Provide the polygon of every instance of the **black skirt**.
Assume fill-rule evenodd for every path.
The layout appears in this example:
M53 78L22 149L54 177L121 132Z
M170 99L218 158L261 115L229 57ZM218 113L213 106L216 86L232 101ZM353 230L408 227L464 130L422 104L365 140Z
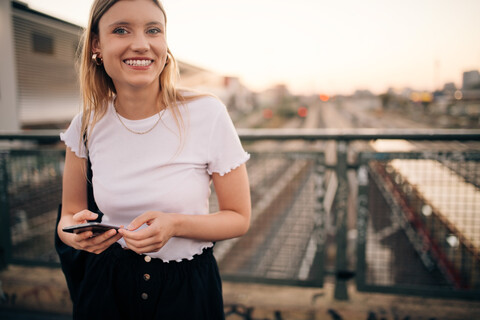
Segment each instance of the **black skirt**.
M179 320L186 319L190 320L203 319L213 320L225 318L224 314L221 282L216 261L213 255L212 248L205 249L201 255L196 256L192 259L166 263L161 260L137 254L130 250L124 250L119 244L115 244L101 254L88 256L85 277L82 281L78 293L78 300L74 303L73 314L73 319L172 319Z

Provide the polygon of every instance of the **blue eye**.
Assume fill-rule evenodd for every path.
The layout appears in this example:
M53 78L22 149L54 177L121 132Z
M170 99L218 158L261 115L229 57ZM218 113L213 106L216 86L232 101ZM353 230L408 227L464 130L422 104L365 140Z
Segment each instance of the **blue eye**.
M152 29L148 29L147 32L148 33L153 34L157 34L162 33L162 30L158 28L150 28Z
M119 28L115 28L113 31L113 33L118 34L126 34L127 32L127 30L126 29L122 27L117 27Z

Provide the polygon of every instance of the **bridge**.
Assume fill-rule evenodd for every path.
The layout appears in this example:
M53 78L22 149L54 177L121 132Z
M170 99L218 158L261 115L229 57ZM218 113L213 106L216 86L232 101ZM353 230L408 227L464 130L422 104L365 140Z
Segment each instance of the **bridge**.
M476 130L444 130L414 127L413 123L404 123L405 127L393 129L384 128L356 129L349 120L359 116L328 103L310 106L307 119L293 118L280 129L238 129L245 147L252 155L248 165L252 194L252 227L245 237L217 243L215 252L224 282L227 310L232 316L259 317L258 304L274 319L275 312L294 314L295 304L302 307L303 313L345 316L351 311L340 308L342 301L349 301L359 308L363 293L390 306L399 294L410 296L412 306L420 302L413 297L430 297L438 300L428 300L432 306L442 307L442 299L453 299L453 305L466 307L465 311L454 311L451 320L460 312L467 317L479 312L478 303L473 302L480 296L478 242L480 237L478 194L479 149L480 132ZM1 277L5 292L11 293L15 287L6 275L18 279L9 272L24 272L33 266L49 266L38 273L48 275L48 270L57 270L55 284L61 287L62 278L58 276L58 262L53 250L53 222L59 200L64 152L58 143L58 132L3 133L1 138L10 145L1 153L2 185L2 264L8 267ZM59 289L49 296L39 291L38 299L64 301L59 309L68 314L68 301L58 295ZM24 291L15 302L37 311L32 294ZM356 319L367 319L371 310L381 310L381 304L368 311L368 304L356 310ZM215 194L213 189L210 210L215 211ZM280 299L275 293L291 296L288 300ZM335 307L329 310L323 296ZM397 311L397 316L408 314Z

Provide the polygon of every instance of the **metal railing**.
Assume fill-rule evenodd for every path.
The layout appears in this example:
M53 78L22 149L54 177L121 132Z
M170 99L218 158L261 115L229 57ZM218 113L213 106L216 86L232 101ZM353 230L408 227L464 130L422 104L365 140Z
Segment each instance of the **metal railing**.
M480 151L445 152L431 152L385 153L364 153L360 155L358 203L357 272L357 289L365 291L416 294L447 297L472 297L480 292L480 184Z
M241 238L217 243L215 253L224 279L305 286L322 286L326 275L335 280L335 299L348 300L347 283L354 276L358 290L462 298L480 298L479 262L480 222L479 192L480 166L480 130L393 130L359 129L340 130L326 129L239 129L239 136L252 157L248 164L252 196L252 226L248 234ZM25 263L58 266L53 249L53 226L61 188L60 178L63 166L63 150L51 146L58 141L58 132L0 133L0 141L34 141L25 148L17 143L0 152L1 261L4 266L9 263ZM378 139L419 141L421 152L383 152L372 150L367 143ZM274 145L256 148L257 144L266 140L275 141ZM440 175L448 176L441 184L433 178ZM215 193L212 192L211 207L215 211ZM449 198L448 205L443 205L441 199ZM438 188L430 195L432 185ZM466 141L474 144L465 147ZM457 148L459 140L463 147Z

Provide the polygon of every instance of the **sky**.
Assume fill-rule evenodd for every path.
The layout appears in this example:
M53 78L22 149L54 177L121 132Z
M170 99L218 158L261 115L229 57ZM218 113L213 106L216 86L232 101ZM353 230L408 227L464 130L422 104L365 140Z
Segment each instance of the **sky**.
M357 90L370 90L378 95L391 87L400 90L407 87L418 90L430 90L441 89L446 82L453 82L460 88L464 71L480 70L480 0L281 0L163 0L167 15L167 40L170 48L176 58L223 75L239 77L246 86L255 91L260 91L278 84L286 84L291 92L298 94L349 94ZM33 9L82 26L86 26L91 0L22 0Z

